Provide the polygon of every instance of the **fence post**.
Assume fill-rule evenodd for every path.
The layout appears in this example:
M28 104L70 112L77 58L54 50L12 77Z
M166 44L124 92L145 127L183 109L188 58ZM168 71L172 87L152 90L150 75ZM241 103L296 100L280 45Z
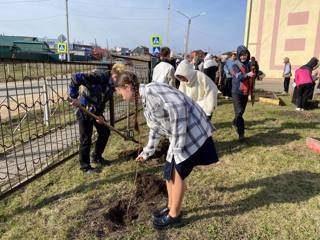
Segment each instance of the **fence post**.
M10 67L8 63L7 66L7 75L10 75Z
M127 131L131 130L130 129L130 102L127 102Z
M48 88L46 79L44 79L43 92L44 111L44 124L47 126L49 126L50 111L49 107L48 94Z
M148 60L148 69L149 67L148 71L149 75L148 73L148 82L150 83L152 80L152 67L151 60L152 60L151 58L149 62Z
M115 125L115 118L114 103L114 95L113 93L111 99L110 97L109 105L110 121L110 125L113 126Z

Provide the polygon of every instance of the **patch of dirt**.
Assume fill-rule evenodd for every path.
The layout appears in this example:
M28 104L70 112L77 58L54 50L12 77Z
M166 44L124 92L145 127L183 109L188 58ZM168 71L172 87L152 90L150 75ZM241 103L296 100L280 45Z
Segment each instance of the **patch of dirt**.
M270 98L273 99L278 99L275 96L276 93L270 91L266 91L261 89L256 89L254 93L257 100L260 97Z
M161 139L155 152L151 159L156 159L160 161L161 161L165 160L166 156L169 146L170 143L169 143L168 139ZM121 151L118 155L118 159L124 160L127 161L137 157L142 150L142 146L141 148L126 150Z
M123 229L124 227L128 225L134 220L138 219L139 215L138 208L137 204L130 204L130 207L129 205L129 201L126 199L116 201L113 205L104 215L104 220L105 218L107 229L108 227L109 232L119 231Z
M293 117L304 120L304 121L313 122L320 122L320 113L314 113L306 111L281 111L280 110L279 115L290 117Z
M109 233L123 231L142 215L143 213L151 211L156 203L159 203L164 198L166 191L165 182L156 176L149 174L139 174L138 172L136 182L136 189L134 195L105 204L98 198L89 202L88 206L83 217L85 220L83 224L80 228L74 230L74 232L70 234L72 239L81 239L85 236L94 236L100 239L104 239Z
M146 201L157 200L156 198L159 196L163 196L166 192L166 188L164 180L157 178L150 174L141 175L143 174L139 174L137 175L136 188L137 186L135 197L139 200Z
M168 149L170 144L169 140L165 138L161 138L157 148L154 154L151 158L152 159L156 159L159 161L157 162L162 162L164 163L166 158Z
M139 150L141 149L132 149L128 150L125 150L121 151L118 155L118 159L126 160L127 161L133 158L136 158L139 154Z

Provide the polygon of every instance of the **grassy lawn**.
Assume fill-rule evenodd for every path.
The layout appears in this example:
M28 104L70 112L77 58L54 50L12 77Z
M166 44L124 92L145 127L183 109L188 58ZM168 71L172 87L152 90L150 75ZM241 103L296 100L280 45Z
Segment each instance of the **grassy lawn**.
M122 198L130 198L134 190L135 169L142 173L152 173L160 177L162 176L162 168L157 159L151 160L139 166L134 161L128 160L118 154L123 151L138 148L133 143L124 141L113 133L105 152L105 157L113 161L111 166L103 168L100 176L87 176L80 173L77 158L71 160L0 202L0 239L99 239L99 235L103 239L266 239L320 239L320 155L309 151L305 144L305 137L320 137L320 109L304 112L295 112L288 97L282 97L288 105L280 107L256 103L253 107L249 103L245 114L246 126L246 142L238 143L237 136L231 126L233 115L233 107L230 101L221 98L218 109L214 115L213 120L217 129L213 135L220 158L220 162L213 166L196 168L187 179L188 187L183 206L184 218L183 227L166 231L155 231L151 226L148 210L143 210L135 221L121 232L108 232L107 228L102 235L95 232L95 225L106 212L111 204ZM146 142L147 128L140 116L142 130L140 136L143 142ZM154 200L158 206L163 206L165 199L160 198Z
M64 75L73 73L75 72L92 70L95 66L94 65L76 64L70 64L70 65L58 63L19 63L14 64L10 63L8 64L0 64L0 82L6 82L5 75L8 81L8 82L12 82L14 77L16 81L21 81L26 76L33 78L37 78L42 76L59 75L64 74ZM27 84L29 80L25 80ZM11 76L11 78L8 77Z

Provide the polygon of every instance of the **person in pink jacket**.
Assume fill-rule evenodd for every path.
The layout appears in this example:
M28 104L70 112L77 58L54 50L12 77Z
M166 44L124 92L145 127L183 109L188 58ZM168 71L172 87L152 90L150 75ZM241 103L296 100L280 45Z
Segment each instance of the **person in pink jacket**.
M313 92L315 83L312 77L312 71L317 68L319 64L319 60L314 57L310 59L310 61L305 65L304 65L295 71L295 82L297 89L298 96L297 97L297 106L296 110L299 111L303 111L303 110L308 108L308 100L312 99Z

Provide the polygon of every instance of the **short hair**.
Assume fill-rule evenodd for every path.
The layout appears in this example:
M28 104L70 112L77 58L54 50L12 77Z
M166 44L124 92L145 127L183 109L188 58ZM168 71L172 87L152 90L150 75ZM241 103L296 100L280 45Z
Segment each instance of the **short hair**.
M160 50L160 57L170 57L170 52L171 52L170 48L166 47L162 47Z

